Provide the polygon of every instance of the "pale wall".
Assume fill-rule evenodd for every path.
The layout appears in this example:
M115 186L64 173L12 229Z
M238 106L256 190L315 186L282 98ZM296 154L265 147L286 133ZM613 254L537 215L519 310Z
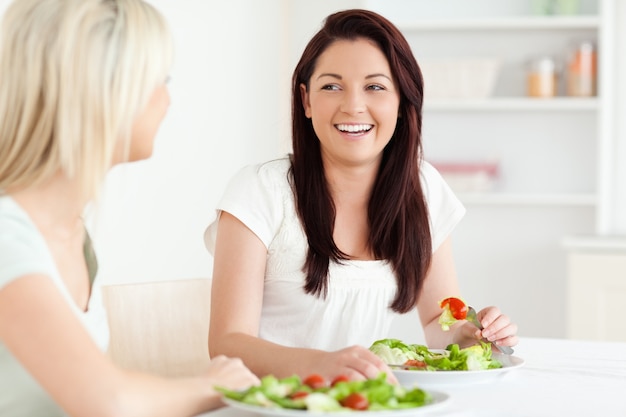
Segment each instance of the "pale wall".
M101 266L101 277L104 282L123 282L211 276L211 259L203 244L202 231L214 217L214 208L230 176L241 166L274 157L287 149L289 122L288 96L289 76L286 72L286 9L279 0L200 1L194 0L151 0L166 16L174 32L176 53L170 88L172 104L156 140L156 146L153 158L147 161L116 168L111 173L102 206L95 218L97 224L95 238Z

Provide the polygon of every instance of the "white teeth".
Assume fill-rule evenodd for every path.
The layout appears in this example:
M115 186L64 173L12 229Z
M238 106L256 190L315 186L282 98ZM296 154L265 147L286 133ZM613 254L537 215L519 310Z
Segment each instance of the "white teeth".
M367 131L369 131L373 126L374 125L364 124L359 124L355 125L349 124L338 124L337 127L340 131L352 133Z

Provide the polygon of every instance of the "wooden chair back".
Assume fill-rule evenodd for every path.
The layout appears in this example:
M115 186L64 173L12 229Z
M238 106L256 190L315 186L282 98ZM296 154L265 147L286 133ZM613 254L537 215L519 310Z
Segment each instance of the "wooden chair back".
M109 321L110 335L109 354L116 363L124 368L153 373L166 376L184 376L195 375L205 370L210 360L208 350L208 337L211 283L211 279L184 279L179 280L107 285L102 286L103 299Z

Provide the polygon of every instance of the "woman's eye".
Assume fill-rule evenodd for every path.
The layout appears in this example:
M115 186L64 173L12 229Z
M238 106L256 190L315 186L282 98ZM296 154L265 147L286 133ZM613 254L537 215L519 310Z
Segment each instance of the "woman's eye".
M379 91L385 90L385 87L381 85L373 84L373 85L366 86L368 90Z
M328 84L321 87L321 90L334 91L340 90L338 89L340 88L336 85L332 84Z

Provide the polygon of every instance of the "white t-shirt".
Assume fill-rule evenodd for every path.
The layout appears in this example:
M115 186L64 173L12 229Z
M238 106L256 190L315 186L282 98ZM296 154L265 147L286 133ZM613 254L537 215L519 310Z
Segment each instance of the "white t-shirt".
M109 334L105 311L102 305L100 289L97 285L93 286L87 313L80 310L73 300L60 276L52 256L42 236L25 211L9 196L0 196L0 291L9 283L25 275L34 273L46 275L52 280L99 347L104 351L108 344ZM53 417L65 415L38 383L22 366L0 340L0 417L34 417L38 416ZM41 345L41 355L46 357L46 347Z
M307 254L307 239L295 209L294 196L288 180L289 158L285 158L245 168L232 178L217 208L218 217L205 231L205 244L213 255L220 211L225 211L236 217L258 236L268 249L259 337L285 346L317 348L330 351L357 344L368 347L376 340L386 337L395 313L389 307L396 293L396 280L390 264L386 261L345 261L341 264L331 262L329 266L329 285L326 300L304 292L305 275L302 270ZM421 171L422 183L429 209L433 251L443 242L463 216L465 209L433 167L424 161Z

